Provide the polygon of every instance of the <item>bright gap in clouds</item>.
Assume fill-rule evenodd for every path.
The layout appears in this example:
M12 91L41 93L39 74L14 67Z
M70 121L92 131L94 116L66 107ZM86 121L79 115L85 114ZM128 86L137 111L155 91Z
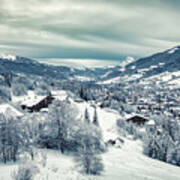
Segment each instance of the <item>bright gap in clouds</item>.
M43 58L41 59L37 59L38 62L47 64L51 65L62 66L66 66L76 68L80 68L80 69L84 68L88 67L86 68L104 67L108 67L115 66L120 64L120 62L111 60L102 60L86 59L67 59L51 58Z

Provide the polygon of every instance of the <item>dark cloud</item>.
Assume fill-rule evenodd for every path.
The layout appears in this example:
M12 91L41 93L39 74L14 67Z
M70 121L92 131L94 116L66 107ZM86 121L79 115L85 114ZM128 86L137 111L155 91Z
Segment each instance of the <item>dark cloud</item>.
M179 10L180 4L180 0L153 0L149 1L141 0L63 0L29 0L25 1L19 0L0 0L0 52L19 54L32 57L46 57L69 58L112 59L118 60L128 55L137 56L144 56L179 44L180 38L179 30L180 28L180 15Z

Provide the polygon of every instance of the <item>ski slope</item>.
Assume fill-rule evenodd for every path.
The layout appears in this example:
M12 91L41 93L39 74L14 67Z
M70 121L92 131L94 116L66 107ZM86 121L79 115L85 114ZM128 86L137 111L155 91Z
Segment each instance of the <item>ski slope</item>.
M110 148L108 152L103 155L103 159L105 167L105 171L104 171L103 175L97 178L99 180L179 180L180 178L180 168L160 161L149 158L142 154L142 143L138 141L136 141L125 139L125 144L120 148Z
M106 142L110 139L116 139L118 136L116 129L116 122L119 117L119 116L118 112L108 109L102 109L97 106L96 105L98 119L100 127L102 131L104 141ZM89 114L91 122L92 120L93 122L94 109L95 108L91 105L87 103L77 103L77 105L81 114L82 118L87 107Z

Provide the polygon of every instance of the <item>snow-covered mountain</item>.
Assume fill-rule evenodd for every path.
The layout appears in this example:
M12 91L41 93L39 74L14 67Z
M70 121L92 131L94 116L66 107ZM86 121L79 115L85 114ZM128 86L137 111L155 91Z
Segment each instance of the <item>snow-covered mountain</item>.
M146 75L148 76L157 74L161 73L165 71L174 72L178 70L180 70L180 46L178 46L171 49L152 55L152 56L140 59L126 66L127 70L133 70L134 72L138 70L143 70L147 72Z
M133 57L127 56L129 57L125 57L127 58L118 65L124 67L131 63L135 62L136 61Z
M28 58L18 56L8 55L2 55L0 58L0 69L2 73L7 72L28 74L42 76L46 76L55 78L68 79L80 81L97 81L103 84L107 84L112 82L117 83L121 81L134 81L138 80L138 81L153 77L164 77L162 80L166 78L163 76L170 75L175 79L176 75L178 75L174 73L180 71L180 45L171 49L155 54L154 55L136 60L132 57L128 57L117 66L110 67L96 68L89 68L79 69L62 66L55 66L39 63L35 60L32 60Z
M134 62L134 60L132 57L128 57L117 66L107 67L88 68L78 69L65 66L57 66L40 63L38 61L28 58L19 56L11 55L1 55L0 58L0 67L1 73L16 73L33 75L38 76L46 76L59 79L59 78L63 79L67 79L85 81L93 81L98 80L104 78L109 78L111 73L113 72L122 71L123 67L124 69L127 64Z
M71 68L67 67L62 67L64 66L58 67L52 66L40 63L39 64L36 60L32 60L32 59L19 56L9 55L1 55L0 60L0 72L3 73L10 73L14 74L18 73L22 74L40 76L46 76L55 78L59 78L66 79L69 77L73 74L73 70Z
M115 78L116 79L115 83L118 83L123 80L124 81L129 81L144 80L148 78L158 77L164 76L163 74L167 75L172 75L173 78L176 78L176 76L180 70L180 46L178 46L171 49L153 55L145 58L142 58L138 60L129 63L122 69L117 67L112 70L109 71L106 76L103 76L102 80L105 81L111 82L111 79L113 83ZM162 80L166 78L162 78L161 80Z

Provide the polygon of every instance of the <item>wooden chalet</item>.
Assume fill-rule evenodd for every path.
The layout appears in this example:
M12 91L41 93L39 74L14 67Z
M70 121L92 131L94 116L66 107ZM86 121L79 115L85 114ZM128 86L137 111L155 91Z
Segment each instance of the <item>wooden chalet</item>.
M46 108L51 104L52 104L52 103L55 98L50 94L51 95L49 95L42 100L38 103L32 106L22 105L21 106L21 107L24 111L26 109L30 112L39 112L41 109Z
M139 125L143 125L149 120L145 118L137 115L135 116L134 116L126 120L127 122L131 122L136 124Z

